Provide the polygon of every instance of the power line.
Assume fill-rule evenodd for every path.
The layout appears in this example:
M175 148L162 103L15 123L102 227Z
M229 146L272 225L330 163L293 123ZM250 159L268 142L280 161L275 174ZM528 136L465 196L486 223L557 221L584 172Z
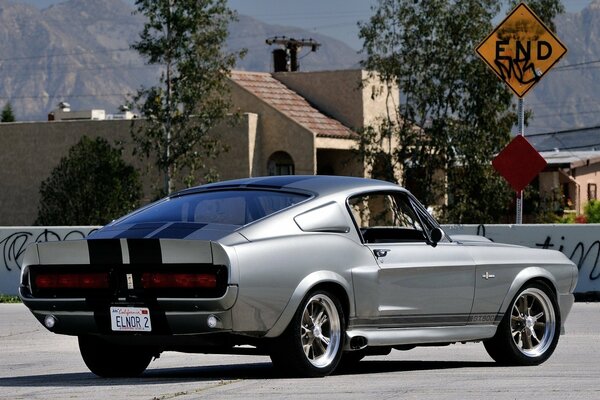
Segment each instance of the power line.
M559 151L566 150L571 150L582 149L592 147L600 147L600 143L592 143L590 144L578 146L572 146L560 147ZM564 144L564 142L563 142L558 139L557 140L562 144Z
M542 133L529 134L525 136L529 137L548 136L549 136L565 134L570 133L582 132L587 131L596 130L600 129L600 125L595 125L597 126L592 126L580 128L574 128L558 131Z
M557 67L553 69L554 71L572 69L576 67L584 66L594 64L600 63L600 60L591 60L593 61L582 62L574 64L562 65Z
M559 113L541 115L537 115L533 114L534 118L546 118L553 117L572 116L579 115L592 114L596 114L600 113L600 110L595 110L579 112Z

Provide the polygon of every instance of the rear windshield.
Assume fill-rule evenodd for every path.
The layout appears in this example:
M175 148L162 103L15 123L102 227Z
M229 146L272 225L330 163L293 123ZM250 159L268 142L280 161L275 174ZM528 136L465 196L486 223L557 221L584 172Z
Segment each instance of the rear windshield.
M150 222L183 222L228 224L242 226L291 206L310 197L303 194L261 190L228 190L224 191L197 193L168 199L123 219L117 224L126 224Z

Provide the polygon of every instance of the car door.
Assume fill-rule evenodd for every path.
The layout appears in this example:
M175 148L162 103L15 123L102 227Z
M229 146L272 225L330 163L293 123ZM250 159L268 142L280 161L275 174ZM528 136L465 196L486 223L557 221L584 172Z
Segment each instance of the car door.
M364 245L371 250L378 264L377 290L375 294L378 298L377 317L374 323L392 327L401 327L462 325L467 324L474 297L475 265L473 260L461 245L444 238L436 244L432 243L430 231L439 227L430 215L406 192L373 192L351 197L348 202L356 224L360 231Z

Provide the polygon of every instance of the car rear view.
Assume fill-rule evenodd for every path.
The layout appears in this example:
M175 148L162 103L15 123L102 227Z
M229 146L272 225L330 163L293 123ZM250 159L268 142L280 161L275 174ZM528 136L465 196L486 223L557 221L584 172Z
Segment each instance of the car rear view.
M37 319L49 330L55 333L79 336L83 359L92 371L102 376L119 376L136 375L145 369L151 358L165 349L196 348L227 342L227 333L232 331L231 311L238 294L238 281L235 275L235 259L232 248L225 243L248 242L236 230L306 199L308 195L267 190L229 189L176 195L133 213L97 231L86 240L40 243L31 246L25 253L21 277L20 296ZM123 360L122 354L129 354L132 365Z

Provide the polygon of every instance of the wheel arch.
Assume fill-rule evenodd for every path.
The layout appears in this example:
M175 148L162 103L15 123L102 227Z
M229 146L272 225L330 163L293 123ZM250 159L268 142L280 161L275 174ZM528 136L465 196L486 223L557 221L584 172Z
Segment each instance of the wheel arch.
M316 271L305 277L297 286L280 316L273 326L264 337L273 338L279 336L283 333L291 321L298 308L305 297L310 292L320 289L326 290L337 296L338 299L342 305L344 314L347 320L349 315L354 312L354 303L349 299L353 298L352 293L352 285L347 280L337 273L330 271Z
M539 282L543 283L549 287L553 294L556 302L558 303L558 291L556 281L550 272L543 268L537 267L530 267L524 269L517 274L504 298L499 312L504 315L513 299L519 291L523 289L527 285L535 282Z

